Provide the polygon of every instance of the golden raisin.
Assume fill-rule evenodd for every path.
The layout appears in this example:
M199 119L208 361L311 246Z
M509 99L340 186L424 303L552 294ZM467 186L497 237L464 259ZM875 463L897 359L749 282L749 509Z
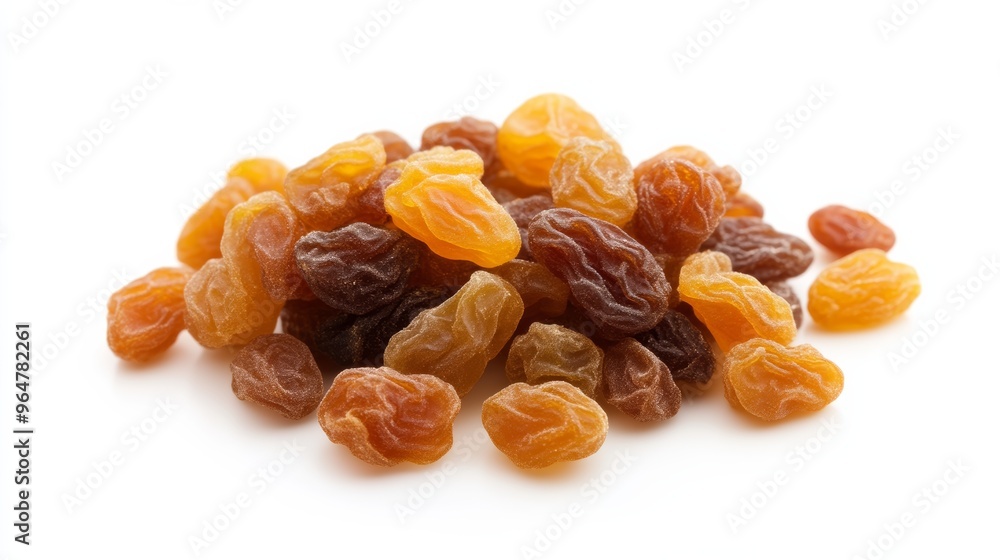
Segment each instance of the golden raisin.
M877 249L865 249L853 253L833 263L817 277L809 291L808 304L809 313L818 324L831 329L860 329L886 322L903 314L921 293L921 285L916 270L907 265L890 261L884 251Z
M535 322L529 327L528 332L515 338L510 348L505 368L508 379L513 382L525 381L533 385L556 380L566 381L583 391L588 397L595 398L596 390L600 382L603 360L603 352L586 336L561 326Z
M203 346L211 348L247 344L253 339L273 332L282 307L281 302L272 300L258 283L251 292L238 281L222 259L211 259L193 275L184 290L185 306L185 324L192 337Z
M834 253L843 256L862 249L873 248L888 252L895 244L895 234L891 229L869 213L837 205L832 205L822 208L810 216L808 224L810 231L815 239Z
M577 137L570 140L559 153L551 169L550 182L555 206L575 209L587 215L621 226L630 221L636 209L637 201L633 180L633 167L615 143L582 137Z
M181 262L195 269L199 268L209 260L222 257L220 246L227 214L237 205L246 201L256 193L254 186L244 179L236 177L230 179L187 219L182 229L176 245L177 258Z
M607 416L600 406L577 388L563 381L551 381L537 386L520 383L511 384L484 402L482 412L483 425L495 446L520 468L542 468L558 462L582 459L595 453L604 443L608 428Z
M138 362L148 361L160 355L170 347L184 328L184 288L194 271L185 268L159 268L129 283L113 294L108 301L107 341L111 350L122 359Z
M405 461L423 465L435 462L447 453L453 443L453 424L461 406L460 399L451 385L431 375L404 375L387 367L346 369L338 375L319 406L318 419L322 428L332 442L344 445L358 458L373 465L391 466Z
M726 201L726 205L724 217L734 218L749 217L763 218L765 211L763 206L756 200L746 193L741 191Z
M798 413L819 411L836 399L842 391L844 380L842 370L809 345L803 345L790 348L769 340L753 339L732 348L727 356L722 371L726 398L733 407L767 421L776 421Z
M228 179L238 178L246 180L253 186L255 193L270 191L284 192L283 185L288 172L287 168L279 161L268 158L252 158L236 162L228 172Z

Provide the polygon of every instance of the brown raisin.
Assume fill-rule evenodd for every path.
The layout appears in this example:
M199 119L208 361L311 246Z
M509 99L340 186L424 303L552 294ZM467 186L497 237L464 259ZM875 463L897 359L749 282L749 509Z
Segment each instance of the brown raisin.
M763 283L778 281L798 276L805 272L813 262L814 256L811 247L803 240L795 236L779 232L769 225L756 218L723 218L716 230L702 245L701 250L721 252L729 257L734 271L754 276Z
M681 392L671 375L671 369L635 339L627 338L606 349L603 370L602 393L608 403L614 406L630 417L641 422L661 421L673 417L679 411L682 400Z
M713 350L699 329L684 314L671 309L659 324L650 330L636 335L635 339L648 349L668 367L675 382L686 390L697 393L706 389L712 380L716 367L716 360Z
M531 222L540 212L554 208L554 202L549 194L539 194L523 198L516 198L504 203L503 207L513 219L517 225L522 242L518 258L523 259L531 259L531 254L528 239L528 228Z
M317 408L323 396L323 377L308 347L302 342L288 334L272 334L259 337L236 353L230 367L232 374L232 390L238 398L261 405L277 412L286 418L295 419L303 418Z
M896 244L894 231L869 213L837 205L831 205L816 211L809 219L809 229L815 239L837 255L843 256L859 250L873 248L887 252Z
M496 141L498 129L492 122L482 120L472 117L466 116L456 121L442 122L430 126L422 133L421 150L427 150L436 146L447 146L457 150L464 149L476 152L481 158L486 169L491 168L496 160Z
M725 193L717 180L696 165L685 160L658 160L635 174L638 205L632 225L637 239L647 246L652 252L684 256L694 253L716 228L724 213Z
M385 130L370 133L382 142L386 155L386 164L405 159L415 151L406 140L396 133Z
M521 297L525 307L524 318L529 319L535 317L558 317L565 312L569 296L569 286L553 274L542 265L534 262L516 259L497 267L489 270L513 285Z
M781 281L782 282L771 282L764 284L773 292L789 303L792 310L793 316L797 327L801 327L804 319L804 313L801 301L793 287L789 283Z

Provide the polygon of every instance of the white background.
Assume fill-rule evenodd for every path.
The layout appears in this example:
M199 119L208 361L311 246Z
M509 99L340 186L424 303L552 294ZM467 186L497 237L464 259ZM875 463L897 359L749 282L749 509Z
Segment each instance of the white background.
M244 2L226 13L207 0L71 2L50 19L37 15L43 2L3 2L0 97L0 252L4 359L14 362L14 321L31 321L36 359L32 389L32 546L13 544L13 374L2 380L2 556L14 558L181 558L193 556L190 540L243 491L252 502L203 552L203 558L334 557L522 558L541 545L545 558L872 558L870 541L882 540L885 558L995 558L998 496L996 324L999 291L980 261L997 258L997 143L1000 64L996 2L930 0L885 37L878 22L893 16L893 0L862 1L564 2L565 19L551 17L559 2L402 1L400 10L349 61L342 47L389 2ZM519 472L491 445L460 444L446 458L456 470L402 523L395 509L443 466L373 469L327 441L313 418L287 423L238 400L231 395L227 351L203 352L186 333L164 359L145 369L124 365L105 348L103 301L119 281L174 262L175 237L197 193L236 158L248 155L247 136L260 136L261 152L295 166L335 143L374 129L391 128L416 143L424 126L453 116L453 105L465 101L475 115L499 122L524 99L544 91L566 92L615 129L633 163L674 144L691 143L748 172L744 188L764 203L773 225L807 238L806 216L818 207L837 202L868 209L881 198L884 219L899 235L892 257L918 267L925 291L906 317L882 328L857 334L825 334L808 321L800 336L844 367L847 385L840 399L819 414L764 427L730 410L718 388L661 426L638 426L614 412L606 445L588 460L539 472ZM502 385L502 372L493 369L463 404L455 441L477 435L481 401ZM104 118L114 127L68 174L52 169ZM680 69L676 57L726 8L730 20ZM254 472L280 458L286 441L303 448L262 491ZM77 508L64 505L88 477L101 483ZM890 355L915 338L920 347L906 364L893 364ZM816 266L795 283L802 293L830 256L818 249ZM758 169L743 163L770 138L772 152ZM94 470L117 451L124 461L106 478ZM944 152L929 151L941 129L957 136ZM153 432L135 446L121 434L142 425ZM885 529L909 512L915 524L892 536ZM161 423L152 419L159 400L177 406ZM762 505L734 530L744 500ZM564 531L553 525L569 509L580 513ZM785 482L766 499L762 493L776 476ZM165 76L140 88L149 67ZM935 160L922 170L911 161L914 156ZM141 97L126 112L121 95ZM796 129L783 118L801 109ZM955 291L960 284L977 291L966 298ZM33 34L24 17L45 23ZM913 499L927 487L935 497Z

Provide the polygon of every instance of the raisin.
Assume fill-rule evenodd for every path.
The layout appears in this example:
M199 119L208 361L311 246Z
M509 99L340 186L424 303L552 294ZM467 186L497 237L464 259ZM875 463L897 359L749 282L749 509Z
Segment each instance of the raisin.
M598 327L613 337L619 338L650 329L662 318L668 308L668 299L671 288L653 255L644 247L615 225L583 215L573 209L555 209L542 212L532 222L529 229L529 241L532 253L538 261L569 285L572 299L583 309Z
M292 206L310 230L330 231L354 221L359 210L359 198L369 187L382 171L386 163L386 154L382 142L375 136L369 134L352 141L336 144L324 153L288 173L285 183L285 191Z
M529 197L538 194L548 194L537 187L530 186L522 182L507 169L503 165L500 160L496 159L492 168L486 169L483 178L483 183L490 191L498 202L505 203L515 199Z
M290 419L301 419L316 409L322 399L324 390L322 374L308 347L302 342L288 334L272 334L259 337L237 352L230 366L232 374L232 390L238 398L269 408Z
M708 387L715 373L716 363L714 352L699 329L684 314L671 309L659 324L649 331L636 335L636 340L651 351L654 355L668 367L674 381L684 389L693 393L700 393Z
M300 239L295 246L295 256L303 277L317 297L332 308L354 314L364 314L398 299L405 289L419 257L419 249L415 241L396 230L383 229L363 223L355 223L330 232L312 232Z
M370 133L380 140L383 146L386 156L386 164L405 159L411 155L415 151L406 140L394 132L384 130Z
M708 251L690 256L681 271L679 288L681 300L691 305L697 317L709 330L723 351L752 338L764 338L788 345L795 337L797 332L791 308L787 302L764 286L754 277L732 271L729 258L721 253Z
M680 272L687 257L665 254L656 254L654 257L661 268L669 284L673 287L678 286L679 282ZM674 308L680 303L679 293L676 289L672 289L668 299L669 307Z
M518 228L522 243L518 258L523 259L530 259L531 255L528 240L528 228L532 220L541 212L555 207L553 200L548 194L539 194L523 198L516 198L507 202L503 203L503 207L514 220Z
M192 269L184 268L159 268L129 283L111 295L108 301L107 330L107 339L110 349L122 359L138 362L148 361L160 355L170 348L184 327L184 289L193 274Z
M384 197L386 188L398 179L402 172L401 166L393 165L385 168L368 188L357 197L355 221L367 223L373 225L383 225L389 221L389 217L385 210Z
M513 334L524 311L523 302L514 287L497 276L481 270L473 274L467 284L442 304L419 314L406 328L392 336L385 351L385 365L404 373L423 373L437 376L452 384L461 396L467 394L483 374L488 362L498 354Z
M763 283L783 280L801 275L809 268L814 258L813 252L807 242L795 236L779 232L769 225L756 218L723 218L714 233L706 240L700 249L720 252L729 256L734 271L754 276Z
M653 252L685 256L695 252L717 227L724 213L725 195L717 180L694 164L684 160L657 160L636 174L636 185L638 204L632 225L637 239L643 243Z
M794 414L819 411L836 399L842 391L844 380L842 370L808 344L789 348L772 341L763 339L753 339L733 347L730 351L723 366L723 378L726 398L733 407L766 421L777 421Z
M619 226L629 223L636 209L637 202L633 180L632 166L616 144L584 137L578 137L570 140L559 153L551 169L550 180L553 201L557 207L572 208L592 217L604 220Z
M437 147L424 152L417 152L407 160L401 176L385 190L385 207L394 224L428 246L433 252L450 259L471 261L483 267L497 266L517 257L521 243L517 225L480 181L483 171L483 161L474 152L443 147Z
M412 320L422 311L438 306L447 299L449 292L446 288L419 287L409 290L397 300L361 316L350 316L328 317L318 324L314 339L318 348L322 353L331 357L343 366L348 367L379 365L383 364L383 354L392 336L409 325Z
M509 380L513 382L525 381L530 384L536 385L550 381L565 381L580 389L590 398L594 398L601 379L603 352L587 337L564 327L536 322L529 327L528 332L515 338L510 348L506 364L506 373Z
M494 123L466 116L456 121L436 123L425 129L422 135L421 150L426 150L438 146L450 147L457 150L463 149L472 151L478 154L483 161L485 170L491 168L496 160L496 142L498 129Z
M541 468L563 461L579 460L595 453L605 442L608 426L607 416L598 404L572 385L563 381L552 381L537 386L524 383L513 383L486 400L482 409L483 424L494 445L519 468Z
M837 205L832 205L821 209L812 214L808 223L810 231L815 239L835 254L843 256L859 250L873 248L887 252L896 244L894 231L869 213Z
M731 217L735 218L744 217L750 217L763 218L765 213L764 207L756 200L749 195L743 192L739 192L731 198L727 200L726 204L724 217Z
M420 243L420 256L418 266L411 276L411 284L417 286L441 286L458 289L466 283L474 272L482 269L473 262L462 260L451 260L436 254L424 245Z
M255 189L248 181L238 178L231 178L188 218L182 229L176 245L177 258L181 262L195 269L201 268L208 260L221 257L220 243L222 238L227 214L237 205L246 201L255 194Z
M231 345L247 344L256 337L273 333L282 304L271 299L263 289L262 285L246 285L240 282L222 259L211 259L193 275L184 290L186 327L194 339L205 347L216 348Z
M770 290L789 303L792 311L796 326L800 328L804 320L804 313L801 301L793 287L786 282L770 282L765 284Z
M525 307L524 319L536 317L558 317L565 312L569 296L569 286L553 274L546 268L540 264L533 262L516 259L497 267L489 270L513 285L521 297Z
M331 322L345 322L345 314L328 306L320 300L287 300L280 313L281 325L282 332L290 335L305 343L314 355L325 354L319 347L318 342L319 329L324 325Z
M319 406L318 419L323 430L331 441L346 446L354 456L368 463L379 466L391 466L405 461L423 465L435 462L447 453L453 443L453 424L461 406L459 397L450 385L431 375L404 375L387 367L347 369L338 375Z
M681 407L682 393L672 376L670 368L648 349L634 339L627 338L606 349L603 370L602 392L607 402L635 420L642 422L661 421L675 416Z
M245 180L250 183L256 193L271 191L284 192L284 184L288 171L286 167L279 161L267 158L251 158L238 162L230 168L227 175L230 180L237 178Z
M738 171L730 166L719 167L707 153L691 146L683 145L670 148L639 164L636 169L637 174L646 172L652 165L659 161L685 160L699 167L718 181L728 200L737 195L742 185L742 179Z
M864 249L853 253L833 263L817 277L809 292L808 310L813 319L822 326L832 329L860 329L886 322L903 314L921 293L921 284L916 272L911 266L890 261L884 251L877 249Z
M497 153L505 167L522 182L532 187L547 187L551 168L559 152L570 139L581 136L597 140L611 140L610 136L603 130L595 117L583 109L573 100L566 96L555 94L544 94L529 99L511 113L499 129L497 139Z

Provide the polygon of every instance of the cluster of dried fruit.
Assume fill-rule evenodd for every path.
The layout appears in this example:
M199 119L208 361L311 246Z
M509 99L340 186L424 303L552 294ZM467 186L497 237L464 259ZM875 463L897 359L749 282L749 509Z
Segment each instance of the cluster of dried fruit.
M686 145L669 149L634 167L593 116L566 96L538 95L515 110L501 126L469 117L428 127L417 152L393 132L375 132L337 145L290 172L272 159L250 159L233 166L226 183L185 225L176 248L182 267L158 269L122 288L108 303L108 343L124 360L147 361L165 352L184 328L205 348L238 347L231 366L234 394L292 419L317 414L327 436L370 464L431 463L449 451L461 397L472 390L492 360L505 352L509 386L484 401L481 420L497 448L522 468L536 468L591 455L604 443L609 421L598 400L641 422L664 421L678 413L683 394L700 395L720 370L727 400L737 409L769 422L824 407L838 397L844 381L840 369L809 345L791 346L803 319L801 303L787 280L805 273L814 260L809 244L762 222L763 207L742 191L739 172ZM835 329L866 327L902 314L920 292L915 270L888 260L885 253L895 241L892 231L867 214L834 205L814 214L808 224L816 240L843 257L821 273L809 293L808 310L818 324ZM327 393L318 360L338 373ZM717 368L714 342L725 356ZM273 334L280 317L283 334Z

